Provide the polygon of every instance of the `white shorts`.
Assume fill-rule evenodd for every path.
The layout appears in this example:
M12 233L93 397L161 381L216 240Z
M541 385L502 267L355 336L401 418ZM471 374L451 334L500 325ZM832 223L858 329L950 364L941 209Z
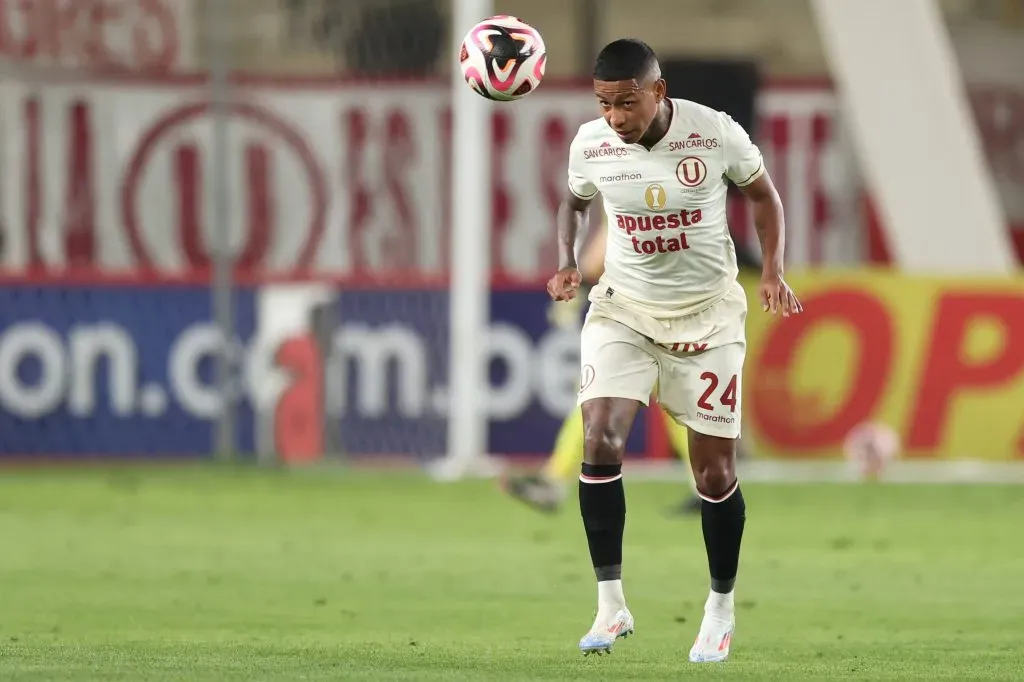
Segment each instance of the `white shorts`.
M594 296L581 333L581 380L578 403L597 398L623 398L636 400L647 406L652 393L665 411L679 423L698 433L730 439L739 438L741 419L742 371L745 357L745 338L746 296L738 284L721 300L703 312L665 322L642 316L612 303L614 296L606 301Z

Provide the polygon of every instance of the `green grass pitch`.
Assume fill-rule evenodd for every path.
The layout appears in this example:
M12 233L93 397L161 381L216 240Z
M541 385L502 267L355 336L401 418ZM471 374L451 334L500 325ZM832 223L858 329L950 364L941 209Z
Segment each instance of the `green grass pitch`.
M204 681L255 680L671 680L694 678L741 680L1024 680L1024 489L998 486L745 486L748 520L738 593L738 625L730 662L696 667L686 661L706 593L706 566L698 519L669 519L661 513L681 494L674 485L627 483L626 593L637 622L636 636L618 643L612 656L582 658L575 645L592 620L595 589L574 499L559 517L543 517L503 497L490 482L435 484L409 474L344 474L191 467L182 469L2 470L0 480L0 680Z

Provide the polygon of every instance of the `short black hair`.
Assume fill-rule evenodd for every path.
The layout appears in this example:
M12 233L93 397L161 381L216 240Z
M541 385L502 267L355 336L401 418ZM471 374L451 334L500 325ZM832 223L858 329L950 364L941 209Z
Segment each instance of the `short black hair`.
M619 39L610 43L603 48L596 58L593 74L593 79L603 81L642 80L657 66L658 60L654 50L644 42L636 39Z

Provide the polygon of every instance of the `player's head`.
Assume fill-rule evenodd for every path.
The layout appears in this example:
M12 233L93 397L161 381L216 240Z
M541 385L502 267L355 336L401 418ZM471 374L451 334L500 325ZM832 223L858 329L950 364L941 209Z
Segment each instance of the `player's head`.
M655 119L661 102L666 97L666 85L661 76L660 66L656 54L646 43L633 39L619 39L605 46L596 58L593 75L595 92L603 115L608 124L624 142L631 144L639 141Z

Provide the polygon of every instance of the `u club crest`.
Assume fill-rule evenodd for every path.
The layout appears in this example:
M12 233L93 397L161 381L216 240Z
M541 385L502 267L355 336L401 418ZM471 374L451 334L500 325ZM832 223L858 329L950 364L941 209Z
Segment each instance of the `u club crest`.
M707 175L707 168L704 162L700 157L692 156L682 158L677 165L676 172L676 177L681 184L686 187L696 187L703 183Z

